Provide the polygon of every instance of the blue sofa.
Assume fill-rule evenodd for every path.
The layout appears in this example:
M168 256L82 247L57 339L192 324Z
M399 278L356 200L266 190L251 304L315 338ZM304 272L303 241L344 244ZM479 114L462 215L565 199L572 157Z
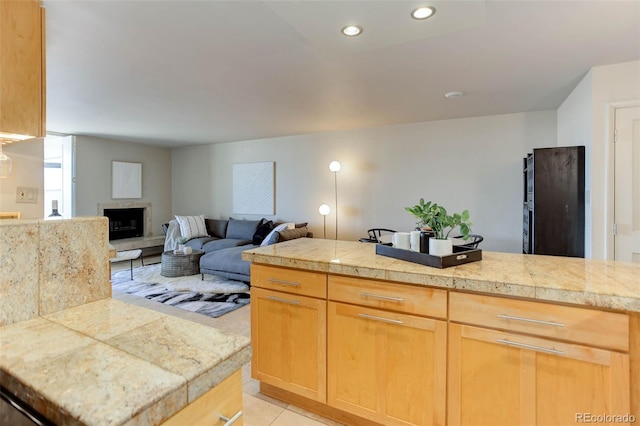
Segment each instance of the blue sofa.
M274 231L275 227L280 224L264 219L254 221L248 220L238 220L231 218L229 220L205 219L205 223L209 236L194 238L186 242L186 245L205 252L200 261L200 270L204 280L204 274L216 275L229 279L250 282L250 263L242 259L242 252L249 249L259 247L267 237L269 243L276 243L297 238L314 236L307 230L307 223L297 223L293 229Z

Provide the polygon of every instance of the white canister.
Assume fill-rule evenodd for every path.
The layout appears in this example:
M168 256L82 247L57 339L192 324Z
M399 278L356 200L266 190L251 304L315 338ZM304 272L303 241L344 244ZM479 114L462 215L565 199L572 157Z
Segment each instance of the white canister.
M420 241L421 231L417 230L410 232L410 249L413 251L420 252Z
M397 232L393 234L392 242L393 246L397 248L409 250L410 248L410 233L408 232Z
M183 253L186 255L192 254L192 247L188 246L185 245L183 249Z
M452 239L443 239L429 238L429 255L444 256L452 254Z

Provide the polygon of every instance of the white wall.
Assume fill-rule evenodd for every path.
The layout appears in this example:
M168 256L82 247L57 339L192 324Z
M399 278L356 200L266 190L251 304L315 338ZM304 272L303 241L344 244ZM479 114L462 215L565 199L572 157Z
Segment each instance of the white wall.
M338 173L339 239L356 240L372 227L387 227L399 230L411 230L415 225L414 218L404 211L404 207L415 204L421 197L443 204L451 211L470 209L474 232L484 236L483 249L496 251L521 252L523 187L522 158L535 147L556 146L556 111L535 112L427 122L348 131L313 134L173 149L172 160L172 209L175 214L201 214L216 218L237 217L232 210L232 164L271 161L276 161L276 215L267 217L282 220L307 221L316 237L322 237L322 219L318 212L319 204L326 203L334 208L334 177L327 167L331 160L340 160L343 169ZM334 238L334 210L327 218L327 238Z
M563 103L557 110L557 136L558 146L585 146L585 258L592 258L592 212L591 193L593 136L592 132L594 119L593 112L593 74L590 70Z
M609 118L609 105L614 102L636 100L640 99L640 60L613 65L594 67L561 106L558 110L558 145L587 145L585 187L590 193L590 203L587 207L586 222L590 228L586 232L586 257L601 259L607 258L607 242L610 237L610 219L606 214L612 198L611 176L611 146L608 126ZM585 139L584 143L578 142Z
M13 167L12 177L0 180L0 211L21 211L21 218L32 219L42 218L44 209L44 138L37 138L31 140L5 145L2 147L4 153L11 158ZM26 187L37 188L37 203L16 203L16 193L18 187Z
M161 225L171 218L171 150L166 148L84 136L76 136L76 216L94 216L98 214L97 207L98 203L123 203L128 201L152 204L152 235L162 235ZM111 188L112 161L121 161L142 163L142 198L133 200L112 199Z

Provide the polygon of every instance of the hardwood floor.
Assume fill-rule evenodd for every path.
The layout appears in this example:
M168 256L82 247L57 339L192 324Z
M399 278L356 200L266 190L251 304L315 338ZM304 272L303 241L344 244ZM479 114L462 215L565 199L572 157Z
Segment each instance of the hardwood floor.
M251 366L248 362L242 369L243 383L243 412L245 426L320 426L324 425L337 426L341 424L306 411L287 403L282 402L259 393L259 382L251 378ZM158 311L219 329L230 333L250 337L250 305L237 309L218 318L212 318L127 294L113 292L113 298L124 302ZM112 264L112 273L129 268L129 262ZM160 256L145 257L145 266L160 261ZM140 267L139 260L134 262L134 268Z

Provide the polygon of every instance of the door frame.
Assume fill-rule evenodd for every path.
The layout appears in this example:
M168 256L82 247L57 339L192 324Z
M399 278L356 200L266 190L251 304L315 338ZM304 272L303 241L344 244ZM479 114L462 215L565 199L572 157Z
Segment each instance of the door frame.
M615 111L618 109L640 106L640 99L631 99L631 100L611 102L606 103L605 108L605 210L604 214L605 218L605 236L604 240L605 244L605 259L610 260L614 260L615 240L612 232L615 216L615 150L614 141L615 119Z

